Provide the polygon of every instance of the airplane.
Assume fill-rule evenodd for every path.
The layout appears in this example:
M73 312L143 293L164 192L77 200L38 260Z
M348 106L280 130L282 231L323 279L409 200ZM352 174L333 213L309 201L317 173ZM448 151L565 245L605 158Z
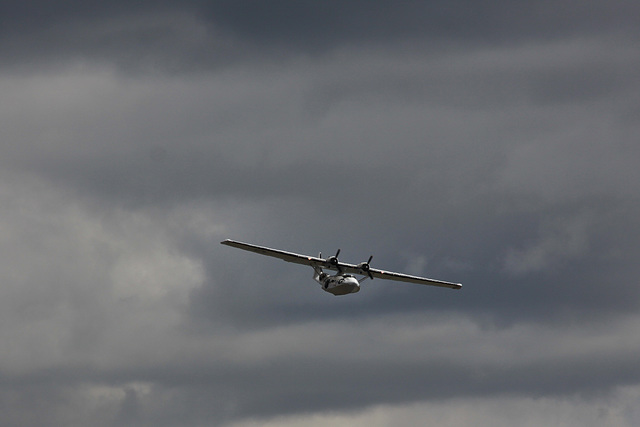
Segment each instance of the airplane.
M311 266L314 271L313 279L321 285L323 290L336 296L360 292L360 283L368 278L372 280L377 278L425 285L429 285L461 290L462 284L426 278L407 274L392 272L371 268L370 264L373 256L369 257L368 261L357 264L351 264L340 262L338 258L341 249L337 250L336 254L325 259L320 252L318 257L309 256L272 248L226 239L221 244L256 253L281 259L287 262ZM336 275L330 275L324 272L322 268L337 271ZM360 275L365 276L358 280L354 275Z

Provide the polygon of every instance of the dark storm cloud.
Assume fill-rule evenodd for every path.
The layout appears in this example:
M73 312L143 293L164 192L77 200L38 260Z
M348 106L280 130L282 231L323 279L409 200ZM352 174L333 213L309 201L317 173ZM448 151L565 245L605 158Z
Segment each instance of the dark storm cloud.
M36 4L0 3L1 94L0 247L0 340L0 409L3 425L222 425L299 414L301 425L309 425L305 414L340 413L347 417L376 405L441 404L449 401L454 410L481 397L491 399L498 420L507 394L527 406L532 398L551 399L579 409L597 400L605 408L618 408L615 391L627 387L627 396L638 396L639 225L638 118L640 57L637 41L638 6L631 2L443 2L256 2L66 2ZM373 253L375 267L463 282L462 292L367 280L358 296L337 298L322 292L311 278L311 270L219 245L228 237L310 254L340 252L346 262L360 262ZM633 410L623 421L635 426Z
M435 50L452 44L460 47L498 43L510 43L602 33L637 33L638 5L624 0L606 3L573 1L553 2L498 1L481 5L469 0L413 2L371 1L278 1L265 3L260 1L194 1L124 2L81 2L77 1L30 3L4 1L0 7L0 46L4 66L36 66L44 61L59 63L80 58L114 62L124 69L142 71L159 70L175 72L228 64L236 59L260 56L267 57L283 51L312 52L324 51L341 45L378 43L391 45L404 40L425 44Z
M255 235L261 242L312 253L334 251L339 246L363 260L373 251L381 268L402 270L414 263L410 254L423 254L423 267L433 275L471 284L454 306L507 321L543 313L590 312L597 297L600 316L637 307L637 290L616 279L604 295L600 284L616 274L602 254L621 250L619 236L637 229L624 213L629 207L625 199L634 193L636 148L626 145L624 134L610 128L605 110L613 98L617 109L634 99L620 90L626 78L590 96L554 96L553 85L542 85L546 92L541 100L540 80L559 68L574 80L595 75L610 82L616 74L633 76L635 50L626 46L607 52L608 43L574 42L533 50L529 56L519 49L498 49L478 54L428 55L418 49L408 53L381 52L383 61L370 53L338 53L321 61L292 61L263 70L236 68L210 76L177 82L163 77L132 88L134 80L103 73L80 77L53 77L48 87L34 87L28 78L21 83L45 100L28 120L36 126L24 132L22 114L7 122L5 132L20 141L3 156L7 169L18 165L92 197L127 207L169 206L196 200L239 201L246 199L269 204L246 219L253 231L266 222L271 228ZM243 303L232 276L223 278L224 265L200 253L211 279L196 297L195 311L214 318L241 315ZM288 318L321 317L330 303L317 301L304 308L285 307L272 295L277 310L263 303L270 290L262 288L263 297L255 300L256 310L243 317L248 325L286 322ZM400 290L395 297L379 294L350 315L361 315L365 306L381 312L450 307L447 297L431 296L409 298ZM276 275L279 268L257 259L266 277ZM534 142L541 130L554 138L549 142ZM246 224L228 232L241 238ZM308 248L297 248L300 241L316 242ZM304 236L278 244L282 236ZM393 248L406 248L407 254L397 254ZM591 71L579 73L586 61ZM358 241L357 248L343 246Z
M574 1L533 3L522 1L499 1L481 4L469 0L447 1L413 1L403 2L383 1L371 2L362 0L346 2L336 1L285 1L265 3L256 0L245 2L223 1L208 3L204 9L210 12L211 20L239 35L257 40L271 40L292 43L304 42L313 45L343 42L347 40L371 40L382 41L399 37L425 37L434 39L471 40L514 40L533 37L554 37L583 31L633 29L639 10L637 6L625 1L605 5L596 1L586 2Z

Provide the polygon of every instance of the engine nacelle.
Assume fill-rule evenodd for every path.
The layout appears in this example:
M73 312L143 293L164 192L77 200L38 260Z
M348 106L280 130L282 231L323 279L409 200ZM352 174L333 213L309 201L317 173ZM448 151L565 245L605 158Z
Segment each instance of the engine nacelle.
M340 253L340 249L338 249L335 255L328 257L326 260L327 263L339 270L339 262L338 257Z
M356 267L357 267L361 275L362 274L368 276L369 278L373 280L373 276L370 272L370 263L373 257L373 255L371 255L368 260L369 261L359 263Z
M358 269L361 273L366 274L370 271L370 266L368 262L361 262L363 263L359 263L357 266Z

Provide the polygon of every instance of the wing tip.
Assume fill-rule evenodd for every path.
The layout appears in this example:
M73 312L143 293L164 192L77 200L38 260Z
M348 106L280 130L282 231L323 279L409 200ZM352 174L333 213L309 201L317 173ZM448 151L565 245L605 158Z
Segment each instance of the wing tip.
M227 245L232 245L240 243L242 243L231 239L226 239L222 241L221 240L220 244Z

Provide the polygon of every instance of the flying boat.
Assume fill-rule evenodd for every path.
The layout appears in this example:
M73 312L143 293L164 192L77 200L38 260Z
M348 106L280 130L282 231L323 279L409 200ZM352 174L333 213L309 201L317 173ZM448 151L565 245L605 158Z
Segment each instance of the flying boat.
M317 257L300 254L232 240L226 238L221 244L256 253L281 259L287 262L311 266L314 270L313 279L319 283L323 290L336 296L349 294L358 292L362 281L376 278L423 285L428 285L454 289L461 289L461 284L400 273L376 269L369 266L374 256L370 256L368 260L357 264L344 263L339 260L340 248L336 254L323 259L321 252ZM324 269L338 272L335 274L327 274ZM356 276L362 276L359 280Z

